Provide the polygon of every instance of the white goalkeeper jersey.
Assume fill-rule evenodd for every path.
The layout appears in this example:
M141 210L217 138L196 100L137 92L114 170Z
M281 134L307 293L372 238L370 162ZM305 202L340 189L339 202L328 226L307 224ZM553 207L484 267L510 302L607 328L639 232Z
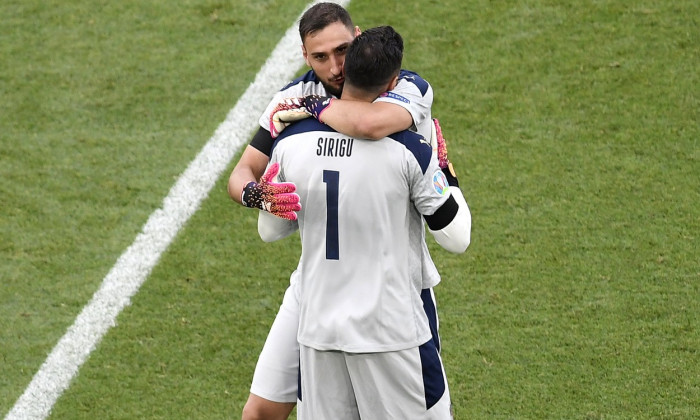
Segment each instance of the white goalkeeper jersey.
M414 123L412 130L417 132L426 139L430 139L432 126L431 108L433 100L433 90L429 83L416 73L406 70L401 70L399 74L398 83L392 91L382 94L376 101L394 103L407 109L412 116ZM265 130L269 130L270 115L279 102L286 98L306 96L314 94L325 96L329 95L320 80L313 71L310 70L303 75L295 79L279 91L275 95L260 118L259 123ZM440 276L430 255L427 245L423 239L422 248L421 264L423 283L423 288L430 288L435 286L441 281ZM425 239L425 230L423 224L421 236Z
M398 82L394 89L381 95L376 101L393 103L406 109L412 116L414 123L412 130L417 132L427 139L430 138L432 120L431 115L431 108L433 100L433 90L429 83L417 74L407 70L400 70ZM260 118L259 123L265 130L269 130L270 117L273 109L284 99L294 97L300 97L310 95L330 96L330 95L312 69L295 79L275 94L265 111Z
M339 350L349 352L380 352L401 350L421 345L430 339L431 335L420 294L423 287L422 248L425 244L422 214L431 215L448 199L447 184L428 142L414 132L405 131L378 141L355 139L339 133L313 119L306 119L286 128L275 142L270 163L280 162L279 181L295 182L303 209L298 213L302 252L299 266L301 274L297 286L300 308L299 343L320 350Z

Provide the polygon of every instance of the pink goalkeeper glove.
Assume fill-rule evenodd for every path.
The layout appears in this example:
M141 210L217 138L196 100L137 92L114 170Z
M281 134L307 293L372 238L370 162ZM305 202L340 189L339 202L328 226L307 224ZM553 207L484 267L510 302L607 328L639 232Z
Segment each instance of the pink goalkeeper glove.
M311 113L306 108L304 104L303 98L287 98L280 102L272 112L270 119L269 130L272 138L277 138L284 129L293 122L310 117Z
M458 182L456 176L452 163L448 159L446 142L444 138L437 118L433 118L433 124L431 136L431 144L433 151L437 156L439 166L445 174L448 180L449 185L458 186Z
M300 197L295 192L296 188L295 184L288 182L279 183L273 182L279 171L279 163L276 162L270 166L261 178L259 183L255 182L250 182L244 187L241 198L242 203L247 207L255 208L272 213L274 215L289 220L297 220L297 216L296 212L301 210Z
M320 116L331 103L333 98L316 95L308 95L304 97L290 98L282 100L271 113L269 127L272 138L277 138L282 131L291 123L312 116L321 122Z
M433 148L434 153L437 153L438 162L441 169L447 169L449 162L447 155L447 146L440 127L439 122L437 118L433 118L433 131L431 140L431 144Z

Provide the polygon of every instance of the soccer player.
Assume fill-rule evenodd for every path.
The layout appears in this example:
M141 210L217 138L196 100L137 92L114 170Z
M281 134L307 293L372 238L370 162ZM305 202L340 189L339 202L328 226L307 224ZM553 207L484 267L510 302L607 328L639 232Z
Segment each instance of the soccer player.
M469 244L471 220L468 208L458 188L449 186L428 141L418 134L407 130L376 141L347 136L314 119L307 119L286 128L274 146L266 179L279 175L280 181L295 183L302 205L297 221L285 220L260 211L259 231L264 240L280 239L299 227L302 242L301 273L297 284L300 313L298 336L300 347L300 389L298 419L451 419L449 393L441 361L421 298L423 283L421 266L423 216L439 244L452 252L464 252ZM403 51L403 39L389 25L370 29L357 36L348 49L342 99L371 103L381 94L393 88L398 80Z
M347 47L359 32L345 9L335 3L319 3L308 10L301 19L299 29L302 42L302 52L311 70L288 85L275 96L260 120L260 127L231 174L228 187L232 200L253 207L264 207L257 182L261 177L268 162L273 140L270 131L271 113L284 98L305 96L314 94L339 96L344 85L343 66ZM298 348L296 333L298 318L298 304L291 287L299 275L298 270L291 275L290 284L257 363L249 398L243 412L243 420L264 419L286 419L296 403L297 390ZM411 128L428 137L433 127L430 114L433 93L429 84L419 76L411 72L401 71L397 87L372 103L334 99L332 105L323 111L323 121L336 129L357 137L377 139L404 129ZM431 288L441 280L425 246L424 251L421 264L423 271L424 287L423 297L437 341L437 317Z
M286 98L315 95L340 97L344 81L343 70L346 49L355 36L360 33L359 27L354 26L349 14L342 6L334 3L318 3L305 12L300 21L299 31L302 42L302 53L311 70L285 87L273 98L260 119L260 127L232 171L228 185L229 194L233 200L244 205L252 204L244 201L246 194L245 188L260 178L269 160L270 149L274 140L269 130L272 111ZM323 110L323 121L338 130L357 137L376 139L410 127L429 139L432 121L430 110L433 98L433 91L429 83L416 74L407 71L401 74L398 86L390 93L371 104L352 101L333 101L333 106Z

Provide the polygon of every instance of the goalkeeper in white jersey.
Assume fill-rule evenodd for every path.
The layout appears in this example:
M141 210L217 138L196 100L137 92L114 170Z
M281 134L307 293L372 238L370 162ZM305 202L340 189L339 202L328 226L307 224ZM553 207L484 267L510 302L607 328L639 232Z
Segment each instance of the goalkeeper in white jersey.
M287 85L273 99L260 120L260 127L231 174L229 182L229 193L232 199L247 206L280 213L289 212L292 207L275 206L256 198L262 196L259 181L268 162L273 141L270 130L272 115L278 103L286 98L313 95L339 97L344 81L342 69L347 47L359 31L344 8L334 3L318 3L310 8L301 19L299 29L304 57L311 70ZM379 139L397 131L411 128L426 137L432 134L439 144L442 139L436 119L434 125L430 112L434 93L428 82L415 73L402 70L397 85L372 103L334 99L331 106L322 111L322 121L338 130L357 137ZM298 347L296 336L299 313L293 285L301 272L295 271L257 363L251 386L251 393L244 407L243 420L265 419L270 420L285 420L294 407L297 395ZM423 240L421 267L423 271L423 291L421 295L436 343L439 348L438 321L432 288L441 280ZM441 165L447 169L448 164L443 141ZM449 179L455 181L450 171L445 171Z
M264 240L278 239L299 228L302 242L301 268L297 288L300 310L298 338L300 345L300 388L298 408L299 419L451 419L449 392L441 361L421 299L423 284L421 263L423 216L438 243L452 252L464 252L470 241L471 216L459 188L449 186L428 141L414 132L404 131L378 141L358 139L337 132L315 119L307 119L285 128L274 147L266 179L296 184L301 206L297 221L285 220L260 211L259 231ZM357 37L348 49L342 98L370 102L397 83L403 51L402 39L390 26L369 29Z

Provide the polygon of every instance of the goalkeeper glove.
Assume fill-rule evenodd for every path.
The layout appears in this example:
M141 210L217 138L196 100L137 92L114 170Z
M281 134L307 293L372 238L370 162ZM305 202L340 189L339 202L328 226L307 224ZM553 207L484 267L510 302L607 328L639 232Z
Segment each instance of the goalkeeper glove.
M287 98L278 104L273 110L271 114L269 127L272 138L277 138L284 129L293 122L310 117L311 115L303 104L303 98Z
M295 184L288 182L279 183L273 182L279 171L279 163L275 162L268 169L264 174L259 183L253 181L247 184L243 189L241 199L242 204L247 207L260 209L287 220L297 220L297 216L296 212L301 210L300 197L295 192L296 188Z
M433 149L433 153L437 154L438 164L445 174L449 185L459 187L457 177L451 162L449 161L447 153L447 145L443 135L437 118L433 118L433 121L431 137L431 145Z
M309 95L304 97L304 101L306 108L319 122L323 122L321 119L321 114L331 105L333 98L316 95Z
M312 116L321 122L320 116L325 109L331 104L332 98L316 95L307 95L309 96L294 98L288 98L279 103L272 111L270 119L270 131L272 138L276 138L290 123Z

